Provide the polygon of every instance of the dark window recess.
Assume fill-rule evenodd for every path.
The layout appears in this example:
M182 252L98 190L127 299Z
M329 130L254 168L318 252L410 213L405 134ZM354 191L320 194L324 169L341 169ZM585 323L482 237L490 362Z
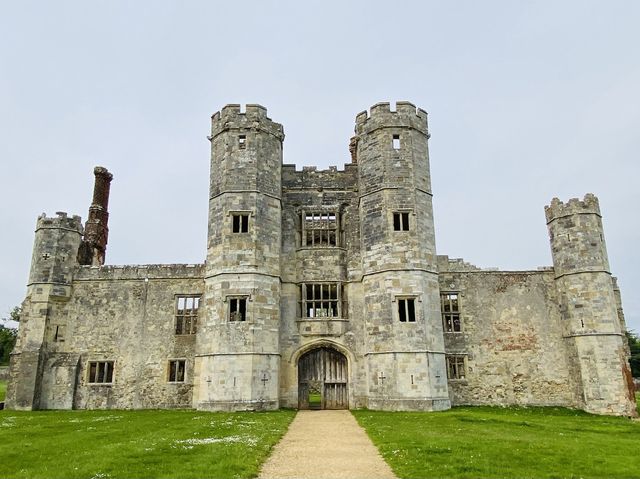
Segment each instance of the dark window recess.
M392 138L392 143L393 149L398 150L400 149L400 135L396 134L394 134Z
M113 375L113 369L114 361L90 361L89 364L89 383L99 384L112 383Z
M465 379L465 365L464 356L447 356L446 360L447 364L447 373L448 379Z
M409 212L397 212L393 214L394 231L409 231Z
M248 232L248 224L249 214L233 214L232 217L232 233L244 233Z
M239 135L238 140L239 148L244 149L246 146L246 135Z
M63 325L56 325L55 328L54 341L59 342L64 342L65 338L65 331L66 327Z
M406 299L397 299L399 318L400 322L416 322L415 307L415 298L408 298Z
M168 382L185 382L185 376L186 360L169 360L169 373Z
M459 297L458 293L443 293L441 296L441 309L443 321L443 330L446 332L461 332L461 319L459 305Z
M338 294L338 283L315 283L309 284L301 285L302 311L303 317L310 318L328 318L341 317L342 313L338 310L340 301ZM345 306L343 302L341 311L345 312ZM344 293L342 288L341 292L343 297Z
M229 321L246 321L246 315L247 297L241 298L229 298Z
M175 334L182 335L195 334L197 331L197 324L200 296L178 296L176 299L176 311Z

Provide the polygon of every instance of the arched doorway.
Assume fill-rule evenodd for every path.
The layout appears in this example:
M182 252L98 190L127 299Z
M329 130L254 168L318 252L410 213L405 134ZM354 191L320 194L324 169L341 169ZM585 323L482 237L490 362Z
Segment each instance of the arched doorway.
M298 362L298 387L299 409L348 409L348 378L347 358L337 350L327 347L322 347L312 350L301 356Z

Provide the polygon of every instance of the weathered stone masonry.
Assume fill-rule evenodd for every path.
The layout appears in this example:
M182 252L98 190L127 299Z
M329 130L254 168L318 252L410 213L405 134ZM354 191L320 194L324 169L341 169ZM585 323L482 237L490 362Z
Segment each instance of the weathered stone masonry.
M18 342L11 363L7 407L17 409L127 408L196 408L206 410L256 410L283 407L368 408L388 410L442 410L458 404L563 405L601 414L635 415L624 336L625 328L619 290L609 270L598 201L593 195L563 203L555 198L546 209L554 266L528 271L483 270L460 260L436 255L429 160L427 113L407 102L398 102L393 111L388 103L379 103L356 117L355 135L348 144L352 161L341 170L332 167L326 170L282 164L283 126L269 119L260 105L228 105L212 116L208 247L205 265L105 266L110 172L98 166L94 195L85 227L78 216L38 217L32 262Z

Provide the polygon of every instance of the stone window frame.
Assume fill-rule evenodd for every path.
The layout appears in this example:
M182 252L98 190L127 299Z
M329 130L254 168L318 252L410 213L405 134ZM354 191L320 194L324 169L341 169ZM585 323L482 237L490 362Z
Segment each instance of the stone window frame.
M63 342L65 341L66 333L66 325L64 324L58 324L54 326L53 327L53 341L56 342Z
M348 319L348 304L346 290L344 282L311 281L298 284L298 290L299 296L299 317L304 320L323 320ZM325 315L316 313L327 309L328 314ZM328 297L324 297L325 286L327 287ZM332 287L335 287L335 296L332 298ZM335 310L335 315L329 313ZM311 297L308 296L311 292Z
M467 364L467 354L446 354L445 359L446 363L447 379L450 381L466 381L468 369Z
M87 361L87 371L86 376L87 384L100 386L105 385L111 385L114 383L115 369L115 360L108 360L102 359L100 360L91 360Z
M392 143L391 143L393 151L397 151L401 149L401 137L400 133L393 133L392 136Z
M197 332L197 327L200 305L202 298L202 294L174 294L174 334L177 336L184 336L195 335ZM188 302L189 298L193 300L193 306L187 309ZM184 305L183 309L180 309L180 300L184 300ZM186 326L188 326L188 330L186 330Z
M398 295L393 298L393 303L395 303L394 312L395 321L405 324L411 323L415 324L420 321L421 317L419 304L422 302L420 295L412 295ZM413 307L413 321L410 316L411 309L409 301L412 301ZM401 307L404 312L405 320L402 320Z
M226 304L225 311L225 318L228 323L245 323L250 321L251 315L250 305L252 301L252 296L249 294L236 293L225 296L224 303ZM239 319L238 313L239 315L240 313L237 308L242 303L236 302L236 311L232 311L232 306L235 301L245 300L245 306L244 319ZM232 313L235 316L232 318Z
M406 209L399 208L401 209L395 209L391 212L390 217L390 221L392 230L396 233L407 232L412 231L412 225L415 221L416 214L413 209L404 208Z
M172 383L181 384L185 383L187 378L187 367L186 369L187 362L187 358L169 358L167 364L167 373L166 375L168 383ZM180 372L182 372L182 380L178 379ZM175 369L171 369L174 364L176 367ZM180 371L180 366L183 368ZM174 374L172 379L172 373Z
M230 210L226 213L229 218L228 225L228 233L231 235L243 235L250 234L252 227L252 222L251 218L255 216L254 211L252 210ZM235 218L243 218L244 216L246 219L246 231L242 231L243 227L243 220L241 219L238 220L239 231L234 231Z
M311 206L298 209L298 219L300 223L299 231L301 248L333 248L340 247L344 244L343 231L341 223L343 214L339 206L335 205L324 205L315 207ZM312 224L318 220L318 227L308 228L309 224ZM318 232L320 237L316 244L316 236L311 232ZM326 244L322 241L325 236L326 232ZM311 233L311 241L309 244L309 233ZM335 226L330 225L332 220L335 224ZM333 244L330 243L333 237ZM311 216L311 220L306 219ZM315 217L320 217L316 221ZM327 216L326 220L322 217Z
M460 291L451 290L453 291L440 291L440 305L443 328L443 332L446 333L459 334L464 332L461 307L461 299L462 295ZM445 302L445 296L450 296L452 295L456 295L457 310L452 310L453 304L449 300L450 311L445 310L446 303ZM458 329L456 330L455 321L457 316Z

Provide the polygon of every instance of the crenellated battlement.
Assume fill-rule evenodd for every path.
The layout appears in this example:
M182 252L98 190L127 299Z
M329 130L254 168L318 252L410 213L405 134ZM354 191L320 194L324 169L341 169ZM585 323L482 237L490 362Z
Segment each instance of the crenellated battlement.
M282 182L284 188L297 189L315 189L319 188L326 189L352 189L357 187L357 165L351 164L344 164L344 170L340 170L335 166L331 166L327 169L323 170L319 170L314 166L303 166L301 170L296 170L296 165L283 165L282 172Z
M597 216L601 216L598 198L591 193L587 193L583 200L574 197L565 203L561 201L557 198L553 198L550 205L545 207L545 213L547 224L555 219L566 216L577 214L596 214Z
M219 111L213 114L211 118L212 122L212 127L210 140L212 140L223 131L234 129L243 130L258 130L266 132L276 137L282 142L284 138L284 130L282 125L271 120L267 115L267 109L261 105L255 104L247 104L243 113L240 104L228 104Z
M355 133L358 135L370 132L378 128L391 127L407 127L416 129L428 135L427 113L425 110L418 108L412 103L404 101L396 102L396 111L391 111L391 106L389 102L384 102L378 103L372 106L369 111L363 111L356 116L356 120Z
M76 231L81 234L83 233L83 229L81 217L75 214L70 218L66 212L56 212L57 217L47 217L46 213L42 213L37 219L36 227L36 231L43 229L56 229L61 228L69 230Z

